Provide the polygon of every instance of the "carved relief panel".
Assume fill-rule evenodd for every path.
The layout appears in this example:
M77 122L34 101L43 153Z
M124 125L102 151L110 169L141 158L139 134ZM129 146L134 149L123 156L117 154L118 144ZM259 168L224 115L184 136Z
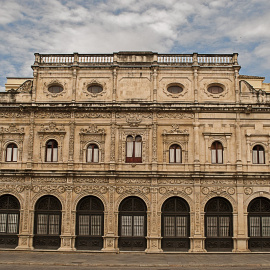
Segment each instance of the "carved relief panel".
M93 124L88 127L89 128L83 129L83 127L80 131L80 162L86 162L86 154L87 148L90 144L94 144L98 146L100 159L99 157L99 162L104 162L104 158L105 140L105 136L106 134L104 129L100 129L95 125Z

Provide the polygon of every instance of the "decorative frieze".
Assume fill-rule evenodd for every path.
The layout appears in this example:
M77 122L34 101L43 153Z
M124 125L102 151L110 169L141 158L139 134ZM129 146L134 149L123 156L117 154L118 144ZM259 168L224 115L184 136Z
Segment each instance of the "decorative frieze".
M192 113L165 113L161 112L157 114L157 118L164 119L194 119L194 114Z
M166 194L170 194L175 195L179 194L184 193L188 195L191 195L193 191L193 188L191 187L171 187L165 186L167 187L160 187L159 189L159 193L163 195Z
M105 178L97 178L81 177L78 177L74 178L73 182L76 183L83 183L81 184L86 183L109 183L109 179Z
M150 192L150 188L148 187L134 186L130 186L124 187L126 186L122 186L120 187L116 187L116 192L119 194L138 194L136 193L149 194Z
M65 177L35 177L31 179L32 183L65 183L67 182L67 178Z
M217 186L211 186L209 187L202 187L201 190L202 194L207 195L210 193L215 193L216 195L220 195L224 193L226 193L230 195L236 194L235 193L235 188L231 187Z
M111 118L111 113L95 112L75 112L75 118L102 118L100 119L107 118Z
M119 184L144 184L142 185L148 184L148 186L151 182L151 180L149 179L139 179L141 178L133 179L134 178L130 179L129 178L127 179L116 179L116 183Z

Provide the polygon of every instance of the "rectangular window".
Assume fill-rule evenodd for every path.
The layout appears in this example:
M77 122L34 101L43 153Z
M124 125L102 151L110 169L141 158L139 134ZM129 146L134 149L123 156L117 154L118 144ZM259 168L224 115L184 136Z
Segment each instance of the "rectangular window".
M175 149L176 153L176 163L181 163L181 149Z
M127 144L127 157L130 158L128 157L133 157L133 141L128 141Z
M174 149L169 149L170 157L170 162L173 163L175 162L174 151Z
M142 156L141 153L141 142L135 142L135 157L141 157Z
M98 158L99 150L98 148L94 148L94 153L93 162L98 162Z
M165 216L164 219L164 236L167 237L171 237L175 236L175 217L173 216Z
M53 148L53 162L57 162L58 154L58 148Z
M8 214L8 224L7 233L11 233L13 234L17 233L18 225L18 214Z
M264 164L264 151L259 151L259 164Z
M218 235L217 218L218 217L207 217L207 236L210 237L217 237Z
M89 235L89 216L87 215L80 215L79 218L79 235Z
M270 217L262 217L262 237L270 237Z
M49 218L49 234L51 235L55 235L59 234L59 215L50 215Z
M18 148L13 148L13 161L16 162L17 162L18 150Z
M219 236L222 237L226 237L230 236L229 232L230 226L230 217L220 217L219 220Z
M176 219L176 236L179 237L185 237L187 236L187 232L186 230L187 226L186 221L187 223L187 218L185 217L177 216Z
M257 151L255 149L254 151L253 149L252 154L253 163L256 164L258 163L257 155Z
M144 216L134 216L134 229L133 236L144 236Z
M6 233L6 228L7 214L2 214L1 212L0 217L0 233Z
M92 149L90 146L87 150L87 161L89 162L93 162L92 159Z
M250 236L253 237L260 237L260 217L250 217Z
M217 159L218 157L217 163L221 164L222 162L223 164L223 159L222 161L223 157L222 158L223 153L223 149L217 149Z
M14 149L9 147L5 150L7 151L6 156L6 161L12 161L12 150Z
M211 152L211 163L214 164L216 163L216 149L212 149Z
M100 236L101 234L101 220L102 220L100 215L92 215L91 218L91 235L95 235Z
M37 219L37 234L47 234L47 227L48 219L48 215L44 214L38 214Z
M121 236L132 236L132 216L122 216L121 219L122 219L121 221L122 225L121 230Z

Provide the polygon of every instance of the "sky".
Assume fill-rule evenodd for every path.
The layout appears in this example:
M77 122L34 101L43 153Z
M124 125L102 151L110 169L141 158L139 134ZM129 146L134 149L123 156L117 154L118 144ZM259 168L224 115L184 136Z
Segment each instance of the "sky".
M4 91L4 86L7 77L32 77L32 71L31 66L34 62L34 53L89 53L105 53L109 54L120 51L151 51L161 53L172 53L183 54L196 52L201 53L239 53L240 74L266 77L265 82L270 83L270 0L264 0L126 0L0 0L0 91Z

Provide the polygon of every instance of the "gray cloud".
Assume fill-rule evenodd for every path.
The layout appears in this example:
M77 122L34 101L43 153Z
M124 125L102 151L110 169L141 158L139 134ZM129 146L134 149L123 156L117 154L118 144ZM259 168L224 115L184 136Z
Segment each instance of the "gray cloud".
M270 56L269 52L270 32L269 34L270 20L269 12L270 2L262 0L252 0L248 1L240 0L217 0L213 1L203 0L162 0L158 1L150 0L120 0L86 1L76 0L72 1L48 0L25 1L13 0L2 0L0 12L0 84L3 88L6 76L31 76L32 72L30 66L34 59L33 52L48 53L70 53L74 52L85 53L109 53L122 50L150 50L162 53L191 53L195 51L202 53L226 53L239 52L243 73L256 72L249 75L257 75L268 76Z

